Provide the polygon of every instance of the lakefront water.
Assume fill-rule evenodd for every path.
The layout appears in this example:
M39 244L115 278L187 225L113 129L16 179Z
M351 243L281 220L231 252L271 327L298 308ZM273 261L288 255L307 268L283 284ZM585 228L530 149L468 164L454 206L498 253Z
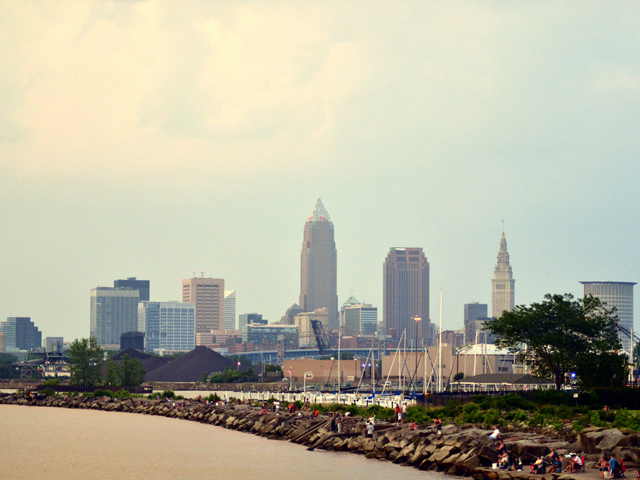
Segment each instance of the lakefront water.
M87 410L6 405L0 405L0 476L3 480L14 479L132 479L177 480L215 478L258 480L263 479L290 480L389 480L394 478L432 480L442 480L442 475L369 459L349 453L309 452L302 446L281 441L269 440L252 435L194 422L155 416Z

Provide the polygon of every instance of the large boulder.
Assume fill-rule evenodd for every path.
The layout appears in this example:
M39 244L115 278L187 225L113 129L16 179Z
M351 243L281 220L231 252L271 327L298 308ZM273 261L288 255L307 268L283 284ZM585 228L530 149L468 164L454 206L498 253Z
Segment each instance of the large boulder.
M524 457L525 461L535 457L535 458L546 455L550 451L549 447L534 440L521 440L506 445L509 452L520 457Z
M597 444L595 447L595 453L599 454L604 451L608 452L618 445L623 440L626 435L618 429L609 429L602 432L606 434Z
M607 434L604 432L606 432L603 428L595 427L586 428L580 432L580 437L581 451L585 453L593 454L598 453L596 447L600 442Z

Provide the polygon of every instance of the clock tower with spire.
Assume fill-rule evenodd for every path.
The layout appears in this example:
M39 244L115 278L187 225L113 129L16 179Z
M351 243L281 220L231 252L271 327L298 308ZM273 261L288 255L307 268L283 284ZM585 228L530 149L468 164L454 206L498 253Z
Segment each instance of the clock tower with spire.
M515 280L512 273L504 230L503 229L496 265L494 269L494 277L492 280L492 317L497 318L501 316L504 311L511 311L515 305Z

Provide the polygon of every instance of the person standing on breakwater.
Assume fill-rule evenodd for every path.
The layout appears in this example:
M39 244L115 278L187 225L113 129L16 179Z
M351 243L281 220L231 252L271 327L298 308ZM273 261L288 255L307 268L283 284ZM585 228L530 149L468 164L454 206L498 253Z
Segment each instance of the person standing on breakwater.
M366 426L367 435L366 435L369 439L373 440L373 436L375 428L375 427L372 421L369 421Z
M442 422L440 418L439 417L435 417L433 422L436 430L437 435L441 435L442 433Z
M335 432L334 433L338 431L335 414L332 413L331 416L331 421L330 426L331 432Z

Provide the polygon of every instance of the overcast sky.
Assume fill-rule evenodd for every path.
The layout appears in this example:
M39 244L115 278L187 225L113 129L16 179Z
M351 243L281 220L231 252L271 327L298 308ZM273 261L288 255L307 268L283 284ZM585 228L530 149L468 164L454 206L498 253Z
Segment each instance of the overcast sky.
M444 289L444 328L461 328L464 302L491 303L491 283L504 219L519 305L541 300L545 293L581 293L580 280L640 281L638 248L640 203L640 5L636 2L515 2L237 1L145 2L125 1L24 2L0 1L0 199L2 206L0 237L0 317L30 316L45 336L88 337L90 289L130 276L151 280L151 300L181 300L181 280L195 274L224 278L228 289L237 289L238 313L257 311L274 322L298 299L303 225L320 195L334 223L338 260L338 294L340 304L351 295L378 308L382 320L382 264L390 246L423 246L431 266L431 319L438 321L440 288Z

